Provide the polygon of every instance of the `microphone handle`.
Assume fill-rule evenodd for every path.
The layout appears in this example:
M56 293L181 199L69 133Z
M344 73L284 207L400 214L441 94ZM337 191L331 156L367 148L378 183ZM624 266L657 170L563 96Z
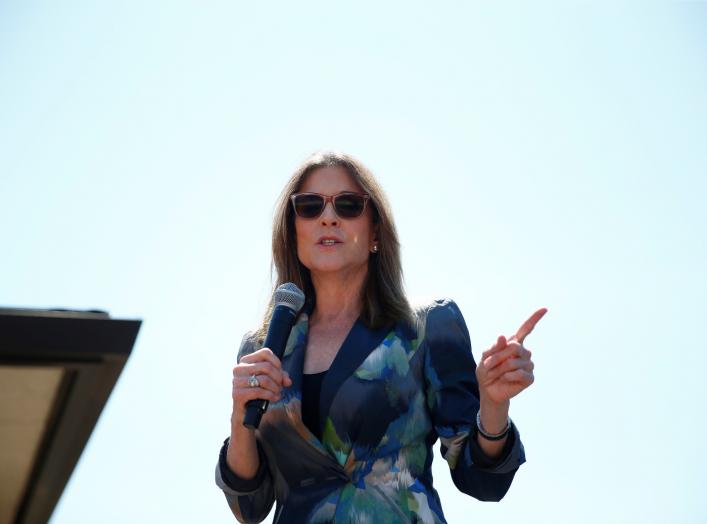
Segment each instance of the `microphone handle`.
M280 305L275 307L269 325L268 331L263 346L271 349L277 358L281 359L283 354L293 325L296 318L296 312L289 307ZM246 411L243 422L244 426L253 429L257 429L261 419L269 404L269 400L259 399L256 399L246 402Z

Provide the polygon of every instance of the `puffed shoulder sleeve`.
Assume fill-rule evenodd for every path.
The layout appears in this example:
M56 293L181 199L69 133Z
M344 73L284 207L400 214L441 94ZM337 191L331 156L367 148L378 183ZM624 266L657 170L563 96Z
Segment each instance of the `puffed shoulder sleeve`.
M442 454L449 465L453 480L458 489L480 500L489 501L498 501L505 495L519 466L525 461L524 451L517 428L512 424L511 433L500 457L492 459L484 454L477 442L475 418L479 408L479 390L475 372L476 366L471 350L469 333L461 312L455 302L445 299L436 301L421 314L420 329L424 330L422 342L425 346L425 382L427 402L436 431L440 438Z
M259 442L257 446L260 464L255 477L247 480L239 477L229 469L226 459L226 453L230 439L226 439L220 451L215 473L216 484L223 491L230 509L239 522L246 523L258 523L265 519L269 512L274 501L274 489L272 476L269 470L266 456ZM257 349L258 345L257 339L251 334L245 334L238 353L238 361L245 355L251 353Z

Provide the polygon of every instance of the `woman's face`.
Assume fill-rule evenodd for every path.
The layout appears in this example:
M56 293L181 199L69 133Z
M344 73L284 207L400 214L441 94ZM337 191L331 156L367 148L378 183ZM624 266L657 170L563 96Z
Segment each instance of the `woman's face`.
M375 239L370 202L366 206L365 212L357 218L349 219L337 217L331 201L327 203L321 215L313 219L305 219L295 215L295 226L297 245L297 253L300 261L312 274L337 273L347 274L367 270L368 258ZM343 168L336 166L329 166L316 169L308 174L299 190L300 193L308 192L331 196L344 192L364 193L360 187Z

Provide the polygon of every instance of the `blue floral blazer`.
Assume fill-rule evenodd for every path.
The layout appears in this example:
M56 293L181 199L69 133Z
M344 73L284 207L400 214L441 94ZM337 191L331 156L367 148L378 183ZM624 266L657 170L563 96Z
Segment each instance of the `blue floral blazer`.
M319 401L322 441L310 432L301 419L301 385L309 315L301 313L288 340L281 364L294 381L277 403L271 403L256 433L261 465L255 478L247 481L235 477L225 465L225 442L215 478L236 518L242 522L261 522L276 502L275 523L446 523L431 474L432 446L440 437L442 453L458 489L480 500L499 500L505 495L519 466L525 461L524 450L514 424L501 458L494 461L485 456L476 442L475 419L479 407L478 390L468 331L460 310L452 300L438 300L419 311L417 327L399 325L377 330L367 329L360 320L355 323L324 378ZM260 348L258 341L246 334L238 357Z

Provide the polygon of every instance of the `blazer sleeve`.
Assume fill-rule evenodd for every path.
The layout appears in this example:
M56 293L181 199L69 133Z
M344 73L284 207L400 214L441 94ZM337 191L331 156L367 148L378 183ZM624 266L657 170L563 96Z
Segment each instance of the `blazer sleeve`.
M226 453L230 439L226 439L221 449L215 473L216 484L223 491L229 506L237 520L242 523L258 523L263 521L267 516L275 500L273 479L266 456L258 441L258 451L260 463L258 471L253 479L245 480L235 475L228 467L226 460ZM251 353L257 349L257 340L250 334L245 334L238 353L238 361L245 355Z
M441 441L442 456L448 463L453 480L459 490L483 501L499 501L508 491L516 471L525 460L525 454L517 428L512 423L511 432L500 457L492 459L484 454L477 442L476 415L479 408L479 390L475 372L476 366L472 353L468 330L458 306L451 300L436 300L427 311L424 326L425 359L424 363L426 398L435 429Z

